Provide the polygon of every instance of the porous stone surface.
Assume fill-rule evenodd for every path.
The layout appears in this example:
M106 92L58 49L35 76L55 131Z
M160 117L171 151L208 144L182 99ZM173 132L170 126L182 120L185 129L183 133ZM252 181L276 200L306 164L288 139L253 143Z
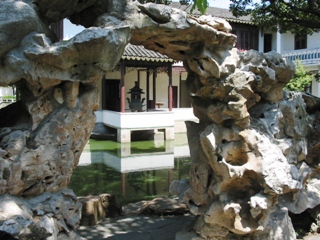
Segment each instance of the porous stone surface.
M187 122L189 144L192 162L190 173L190 184L186 191L180 192L177 183L173 183L174 191L183 196L191 212L198 216L194 227L199 239L295 239L296 235L288 212L299 213L319 205L319 174L318 170L319 156L319 140L315 137L319 134L318 121L319 113L316 107L320 99L297 92L288 92L281 90L294 74L294 65L282 58L279 54L272 52L264 54L252 50L235 54L231 74L217 78L213 75L188 78L190 89L194 95L193 105L195 114L199 117L201 123ZM194 239L195 234L179 233L176 239Z
M72 194L65 194L73 170L77 165L82 151L89 138L95 123L94 111L98 106L98 90L97 83L106 72L115 68L130 37L130 27L123 25L112 28L94 27L85 30L68 41L57 42L57 36L49 29L50 24L62 19L69 14L75 14L95 2L86 1L78 6L77 1L60 4L61 1L1 1L0 6L0 37L1 47L0 86L8 86L15 83L19 93L19 101L0 110L0 173L1 213L0 230L8 233L18 239L80 239L76 231L80 221L81 211L81 202ZM40 198L49 198L50 195L50 201L43 199L46 203L37 203L37 212L34 212L34 206L30 203L36 201ZM13 209L18 209L14 213L10 214L11 204Z
M93 195L83 197L79 197L79 199L82 204L82 214L80 224L82 226L91 226L95 225L105 218L108 217L112 217L119 216L122 212L122 207L118 202L117 204L116 198L114 195L110 194L101 194L97 196L91 196Z
M320 204L318 175L319 143L317 137L319 130L319 99L297 93L283 92L283 88L294 74L294 65L273 52L264 54L253 51L239 52L233 47L236 40L228 23L221 19L205 16L197 18L177 9L150 3L142 5L138 1L112 0L65 1L57 0L32 0L17 1L0 1L0 86L16 85L19 92L19 101L0 110L0 205L5 206L9 201L14 209L22 208L14 214L5 213L0 222L0 230L20 239L30 238L27 232L38 232L45 239L71 239L78 239L75 229L80 218L81 205L71 193L65 194L73 170L78 163L80 154L92 131L95 121L94 111L98 104L98 82L107 72L115 68L127 43L139 44L183 62L188 72L187 85L193 96L194 113L200 120L200 124L188 123L188 134L192 163L189 180L172 187L186 203L192 213L198 216L191 234L180 233L176 236L190 236L202 239L225 239L250 238L271 239L296 238L287 211L298 213ZM48 26L67 17L74 23L84 25L86 29L69 40L59 42ZM40 202L39 197L45 202L50 195L50 205L63 207L65 203L71 211L56 214L58 210ZM10 228L11 224L26 230L22 232Z
M53 193L44 193L33 198L19 198L19 197L6 194L0 196L0 207L1 211L0 216L0 230L9 234L17 239L82 239L77 235L75 230L79 227L79 220L81 213L80 209L81 205L72 190L67 189Z
M178 199L174 199L167 197L160 197L153 199L154 200L144 202L138 212L139 215L147 214L152 214L160 216L171 215L182 215L188 212L187 206L183 203L177 200Z

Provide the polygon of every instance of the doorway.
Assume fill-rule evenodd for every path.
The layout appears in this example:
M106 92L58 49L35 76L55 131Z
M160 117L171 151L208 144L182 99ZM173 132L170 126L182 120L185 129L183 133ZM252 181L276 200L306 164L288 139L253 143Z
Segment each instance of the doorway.
M103 81L102 92L102 108L105 110L120 111L120 80L115 79L111 80L107 79L109 80L104 79Z

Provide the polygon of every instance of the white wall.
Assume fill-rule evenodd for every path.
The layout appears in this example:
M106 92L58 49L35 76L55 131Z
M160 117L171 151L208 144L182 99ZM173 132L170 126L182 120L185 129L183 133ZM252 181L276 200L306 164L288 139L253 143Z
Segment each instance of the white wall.
M13 96L13 89L10 87L0 87L0 97L5 96Z
M311 93L316 96L319 97L320 97L320 87L318 82L314 81L312 83Z
M315 33L311 35L308 35L307 44L308 49L320 48L320 33Z
M287 51L295 50L294 49L294 35L290 33L284 33L286 34L281 34L282 36L282 52Z
M284 33L286 34L281 34L282 42L281 44L282 48L282 52L285 51L290 51L294 50L294 34L288 33ZM308 35L307 40L307 49L309 49L320 48L319 40L320 38L320 33L315 33L312 35Z
M280 34L281 41L280 44L281 52L290 51L294 50L294 34L290 33L278 34L280 33L272 32L267 30L263 32L263 34L270 33L272 34L272 50L277 51L277 38ZM312 35L308 35L307 40L307 49L311 49L320 48L319 40L320 38L320 33L315 33ZM261 32L258 34L260 35L259 42L259 51L263 52L263 44L264 40L262 35L261 37Z

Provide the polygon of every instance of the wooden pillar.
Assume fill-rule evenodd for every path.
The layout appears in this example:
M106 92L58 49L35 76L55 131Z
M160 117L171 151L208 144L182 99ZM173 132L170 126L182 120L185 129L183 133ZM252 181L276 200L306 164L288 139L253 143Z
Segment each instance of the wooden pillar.
M121 77L120 82L120 112L125 112L125 87L124 83L125 73L125 64L126 63L122 62L120 64Z
M168 105L169 111L172 111L173 101L172 83L172 65L170 64L168 64L168 73L169 79L168 94Z
M182 91L181 84L182 86L182 73L183 72L179 71L179 106L177 103L177 107L180 108L181 107Z
M153 72L153 104L152 108L156 108L156 83L157 73L157 69L155 68Z
M150 99L149 89L150 81L149 83L150 79L150 71L148 67L147 69L147 73L146 71L147 76L146 81L146 107L147 105L146 111L148 111L149 106L150 108L149 103L149 97Z

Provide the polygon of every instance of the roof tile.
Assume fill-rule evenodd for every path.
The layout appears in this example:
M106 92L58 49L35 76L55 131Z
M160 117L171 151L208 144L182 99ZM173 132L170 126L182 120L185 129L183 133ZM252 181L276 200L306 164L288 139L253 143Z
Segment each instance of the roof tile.
M145 49L143 46L133 45L129 43L125 48L125 50L123 54L122 59L127 60L149 61L156 62L174 62L174 60L165 55L159 53L151 50Z

